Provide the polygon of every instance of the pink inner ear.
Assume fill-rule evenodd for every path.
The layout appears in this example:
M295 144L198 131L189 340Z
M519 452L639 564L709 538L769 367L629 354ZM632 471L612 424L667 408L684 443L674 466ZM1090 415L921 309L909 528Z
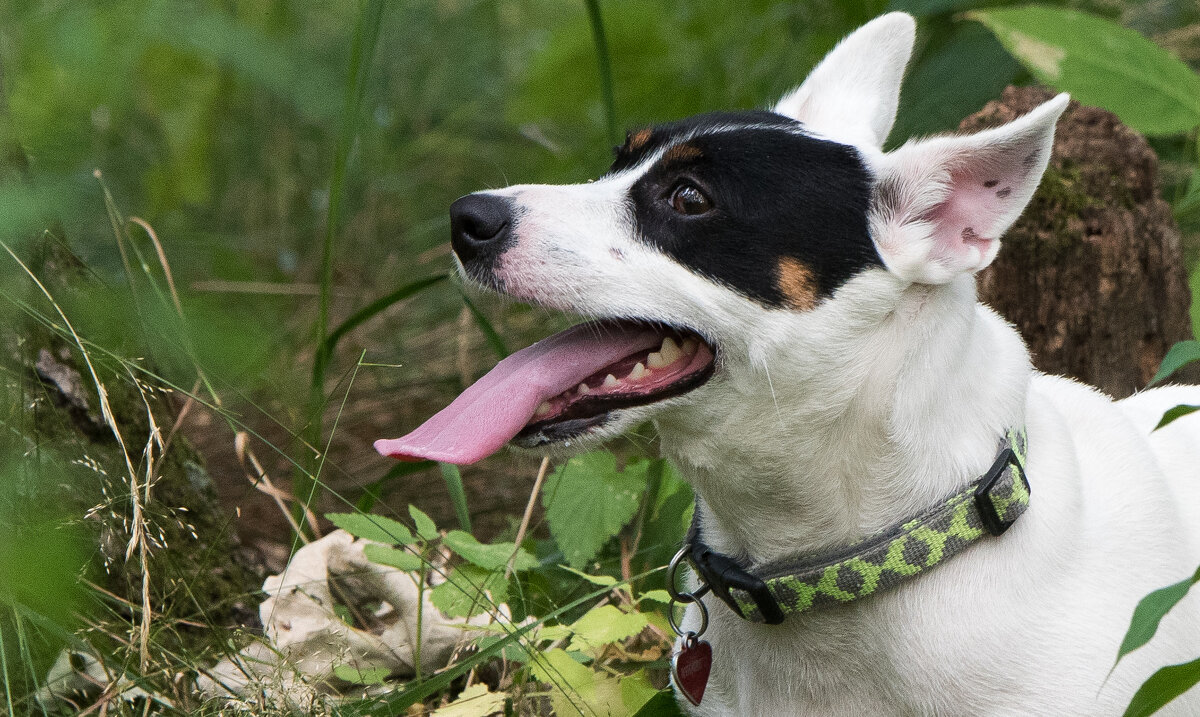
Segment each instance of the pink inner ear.
M954 268L968 270L978 268L975 264L986 257L998 237L993 235L998 229L1002 230L1005 218L1012 216L1013 203L1019 200L1013 194L1023 180L1019 171L991 163L979 163L983 166L966 167L951 173L949 197L924 217L934 223L934 256Z

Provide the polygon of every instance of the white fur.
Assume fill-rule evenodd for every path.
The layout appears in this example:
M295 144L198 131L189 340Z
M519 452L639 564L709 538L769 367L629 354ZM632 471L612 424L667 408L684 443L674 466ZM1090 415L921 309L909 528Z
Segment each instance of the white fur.
M1106 678L1138 598L1189 575L1200 561L1200 416L1186 417L1160 432L1150 432L1163 410L1178 403L1200 403L1200 388L1155 389L1118 403L1076 382L1035 373L1017 331L976 300L973 273L993 260L1001 234L1023 209L1042 175L1064 95L1005 127L966 137L932 138L883 154L913 36L912 19L891 13L842 42L803 85L776 107L825 136L856 145L876 177L878 195L869 223L887 269L865 270L809 312L770 310L685 268L633 237L622 196L650 163L584 186L515 186L502 191L520 207L513 246L502 255L495 276L509 295L587 315L646 318L694 328L720 348L721 366L708 383L683 397L617 413L617 419L592 437L599 440L653 417L664 449L695 488L705 537L714 548L752 563L843 546L913 514L965 486L988 467L1005 428L1027 427L1031 507L1004 536L982 541L936 569L895 589L839 608L816 610L774 626L747 623L707 596L714 663L703 705L692 713L703 715L1104 715L1121 713L1133 692L1156 668L1200 655L1200 606L1189 596L1165 619L1157 635ZM1200 694L1178 698L1163 714L1200 714ZM965 221L972 221L980 240L954 244ZM1013 184L980 189L993 172Z

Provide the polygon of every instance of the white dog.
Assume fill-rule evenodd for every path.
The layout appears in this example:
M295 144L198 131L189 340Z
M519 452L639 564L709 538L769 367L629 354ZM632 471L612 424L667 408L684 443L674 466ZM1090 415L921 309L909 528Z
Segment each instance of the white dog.
M687 553L703 576L707 625L685 654L711 644L711 671L693 714L721 715L1117 715L1155 668L1200 656L1200 611L1193 595L1167 616L1153 640L1109 672L1137 601L1148 592L1187 577L1200 561L1200 418L1187 417L1152 433L1163 411L1179 403L1200 403L1200 388L1153 389L1119 403L1077 382L1036 373L1017 331L976 300L973 274L993 261L1004 233L1032 196L1049 159L1055 122L1068 101L1062 94L1011 124L972 135L935 137L883 152L915 34L912 18L896 12L873 21L846 39L774 111L711 114L631 133L610 171L595 182L571 186L520 186L463 197L451 208L453 245L467 280L515 298L596 318L513 355L411 435L376 444L384 454L471 463L509 443L548 450L598 442L650 418L663 448L696 490L698 519ZM1171 703L1165 714L1200 714L1200 695L1188 694ZM692 605L683 630L699 634L703 615ZM704 672L699 657L686 669Z

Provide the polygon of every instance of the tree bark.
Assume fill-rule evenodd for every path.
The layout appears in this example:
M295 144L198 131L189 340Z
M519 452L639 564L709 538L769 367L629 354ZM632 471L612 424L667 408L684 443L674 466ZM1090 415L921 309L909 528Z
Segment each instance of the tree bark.
M1179 232L1170 207L1157 193L1157 157L1144 138L1107 111L1072 101L1058 123L1051 161L1038 190L1026 211L1004 238L998 259L979 276L980 299L1016 325L1029 345L1037 369L1080 379L1120 399L1146 386L1172 343L1191 338L1189 311L1191 299ZM960 129L973 132L1009 122L1054 96L1052 92L1040 87L1007 88L1000 98L961 122Z

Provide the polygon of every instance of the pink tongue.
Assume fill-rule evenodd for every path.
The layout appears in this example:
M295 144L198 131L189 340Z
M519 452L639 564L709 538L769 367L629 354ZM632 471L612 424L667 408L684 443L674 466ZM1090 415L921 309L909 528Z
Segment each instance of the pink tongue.
M528 423L541 403L575 386L604 367L639 351L658 347L662 336L646 327L607 322L581 324L547 338L507 357L465 391L447 407L409 434L400 438L377 440L373 446L382 454L403 460L427 459L457 464L474 463L494 453L519 433Z

